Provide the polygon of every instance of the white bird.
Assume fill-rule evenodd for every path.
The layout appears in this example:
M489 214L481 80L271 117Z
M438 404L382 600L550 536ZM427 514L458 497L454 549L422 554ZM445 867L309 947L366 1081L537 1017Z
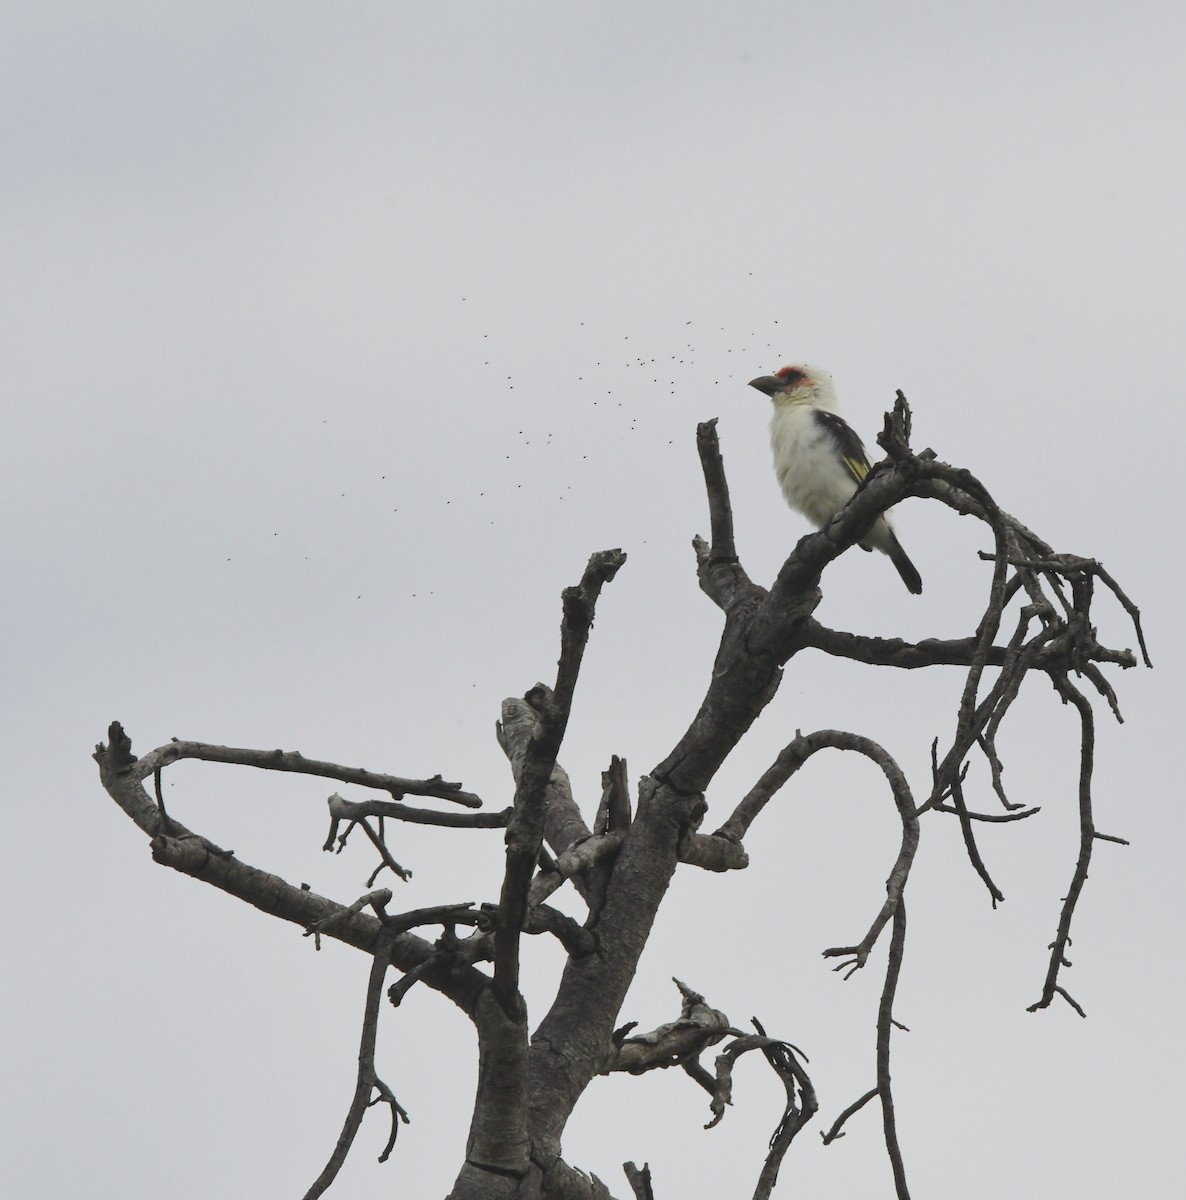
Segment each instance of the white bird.
M774 407L770 430L775 472L787 503L821 529L848 503L870 470L869 458L857 433L839 416L837 394L830 375L819 367L801 364L784 367L775 374L750 380L749 385L771 397ZM888 555L911 594L922 593L921 576L898 541L889 510L879 517L860 544L864 550L876 549Z

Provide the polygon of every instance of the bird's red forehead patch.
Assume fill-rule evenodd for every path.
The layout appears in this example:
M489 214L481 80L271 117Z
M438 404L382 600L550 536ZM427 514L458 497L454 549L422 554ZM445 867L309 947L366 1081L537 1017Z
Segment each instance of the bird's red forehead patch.
M805 378L805 373L801 368L794 366L785 366L775 373L777 378L790 382L800 379Z

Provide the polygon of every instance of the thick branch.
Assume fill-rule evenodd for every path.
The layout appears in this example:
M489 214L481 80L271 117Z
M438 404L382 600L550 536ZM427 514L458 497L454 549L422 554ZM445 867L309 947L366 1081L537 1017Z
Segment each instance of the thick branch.
M479 1038L479 1079L467 1147L465 1168L495 1176L505 1183L506 1177L523 1178L531 1169L531 1148L526 1119L527 1103L527 1039L526 1014L521 1010L509 1013L495 995L493 987L487 987L480 996L473 1012Z
M874 637L830 629L811 618L803 626L804 645L834 656L872 665L911 669L939 666L969 666L978 651L978 639L974 637L950 639L928 639L914 643L895 638ZM1033 659L1032 669L1046 671L1069 665L1067 648L1060 644L1043 646ZM1093 653L1093 661L1129 668L1138 664L1131 650L1115 650L1097 645ZM1006 646L992 645L983 658L987 666L1003 666L1010 650Z
M603 1073L620 1072L635 1074L682 1064L699 1056L706 1048L717 1043L730 1033L736 1034L725 1014L708 1006L704 997L676 979L675 982L683 997L680 1017L651 1031L615 1040L616 1053L603 1069Z
M689 832L680 843L680 863L716 873L747 868L749 864L749 858L742 845L715 834L707 835L696 832Z
M644 1164L640 1170L634 1162L630 1161L623 1164L623 1169L630 1184L636 1200L655 1200L651 1180L649 1164Z
M593 554L579 584L563 592L563 619L561 629L561 652L554 691L538 685L526 699L539 716L526 749L517 782L513 813L507 831L506 865L500 901L500 921L495 936L494 995L509 1015L520 1007L518 984L520 934L528 910L528 893L544 835L547 791L567 724L577 676L593 620L596 601L604 584L612 580L626 559L620 549Z

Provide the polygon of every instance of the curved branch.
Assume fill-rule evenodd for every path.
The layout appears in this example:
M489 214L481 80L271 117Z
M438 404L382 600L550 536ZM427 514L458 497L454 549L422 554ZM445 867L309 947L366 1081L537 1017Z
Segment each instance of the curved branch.
M1027 818L1037 814L1041 811L1041 807L1037 806L1029 808L1015 808L1011 811L1000 814L986 814L965 809L961 810L953 806L949 807L940 803L934 806L934 811L965 817L971 821L978 821L986 823L1008 823Z
M900 900L919 842L918 816L907 781L894 759L878 744L862 736L838 730L823 730L807 735L799 735L780 752L775 761L738 805L716 836L740 842L757 816L777 791L812 755L825 748L856 751L873 760L886 777L903 827L901 847L886 883L887 898L865 937L855 946L829 948L823 952L825 957L851 957L851 961L843 963L837 969L851 968L849 974L863 966L883 927L893 914Z

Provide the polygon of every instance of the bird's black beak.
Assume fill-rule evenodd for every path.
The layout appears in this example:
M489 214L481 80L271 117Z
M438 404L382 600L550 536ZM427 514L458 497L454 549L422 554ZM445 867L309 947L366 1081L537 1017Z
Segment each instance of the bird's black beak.
M778 389L782 386L782 381L776 376L762 376L749 381L748 386L752 387L772 397Z

